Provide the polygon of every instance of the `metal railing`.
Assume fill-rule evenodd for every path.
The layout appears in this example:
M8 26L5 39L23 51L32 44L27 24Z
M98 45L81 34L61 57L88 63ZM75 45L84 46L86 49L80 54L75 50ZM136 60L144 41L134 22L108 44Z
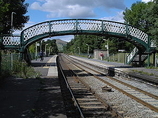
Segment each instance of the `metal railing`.
M8 54L2 54L1 57L2 55L1 69L1 70L12 71L12 70L17 68L17 63L19 62L20 58L20 54L18 53L12 53Z
M131 53L127 56L127 64L129 64L134 57L138 52L138 48L135 47Z
M8 53L6 54L2 54L1 57L1 70L0 71L3 72L8 72L8 73L20 71L20 67L23 66L20 64L23 64L19 62L21 62L20 59L20 53ZM30 54L31 58L31 59L35 59L35 54L33 53Z

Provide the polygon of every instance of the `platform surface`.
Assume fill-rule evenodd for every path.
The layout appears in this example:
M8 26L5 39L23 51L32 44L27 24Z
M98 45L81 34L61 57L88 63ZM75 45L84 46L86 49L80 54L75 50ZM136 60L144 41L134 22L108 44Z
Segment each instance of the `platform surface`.
M45 56L43 61L40 61L40 59L34 60L32 60L32 65L35 70L40 72L41 74L41 78L39 79L31 78L27 79L11 77L4 80L3 84L0 85L0 118L67 118L65 111L63 100L60 88L60 84L59 82L57 69L56 62L56 55L54 56L46 57Z
M79 59L90 63L95 64L102 67L107 68L113 68L111 69L118 71L116 70L124 72L130 75L130 76L142 79L147 80L158 85L158 69L152 69L145 67L132 67L131 65L123 64L125 63L110 62L102 60L96 59L92 59L94 58L89 59L84 57L72 56L70 55L71 57Z

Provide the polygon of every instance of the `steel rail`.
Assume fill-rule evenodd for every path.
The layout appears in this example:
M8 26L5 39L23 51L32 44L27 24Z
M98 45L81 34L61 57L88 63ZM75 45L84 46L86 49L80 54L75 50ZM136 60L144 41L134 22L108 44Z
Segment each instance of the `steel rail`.
M101 78L91 73L94 77L106 84L107 84L117 90L128 96L133 99L142 104L154 111L157 112L158 112L158 108L144 101L139 98L134 96L135 95L132 95L129 93L125 91L110 83L105 80L104 80ZM89 73L91 72L89 72L86 70L77 65L76 66L76 62L74 63L71 59L71 63L72 63L77 67L87 72L88 73ZM87 68L86 66L82 65L83 66ZM88 69L90 69L89 67Z
M61 64L59 62L58 66L60 70L66 84L66 85L70 92L73 100L74 100L75 104L77 107L79 111L81 118L85 118L79 105L77 101L74 96L69 84L68 83L63 71L62 70Z
M93 94L97 97L95 98L99 98L97 99L105 105L103 106L106 106L110 111L111 109L111 113L116 115L112 115L115 116L118 118L123 118L123 116L118 112L117 111L117 110L112 108L109 104L102 99L100 98L99 94L95 93L95 92L91 87L90 88L88 84L83 81L81 81L83 80L79 78L81 77L72 70L73 72L79 80L79 82L80 80L82 84L83 83L88 89L94 93L96 94ZM70 61L70 60L71 59L66 58L67 60L74 65L79 68L76 64L75 65L72 59L71 62ZM80 67L81 70L85 71L87 70L85 70L81 68ZM87 74L91 74L92 75L91 73L87 72ZM70 69L69 66L68 68Z
M115 81L117 81L117 82L122 84L130 88L140 92L153 98L157 100L158 100L158 96L150 93L148 92L133 86L129 84L116 79L112 77L108 76L102 72L100 72L91 68L84 65L80 63L80 65L81 65L97 73L105 76ZM82 62L84 63L83 60ZM77 61L77 63L78 63L78 62ZM91 66L92 66L92 65L91 64Z

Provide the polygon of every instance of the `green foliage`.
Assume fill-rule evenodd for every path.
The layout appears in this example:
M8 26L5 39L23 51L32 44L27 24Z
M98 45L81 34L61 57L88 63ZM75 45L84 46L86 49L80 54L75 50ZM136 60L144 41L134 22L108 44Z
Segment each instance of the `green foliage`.
M31 45L30 44L29 51L31 53L35 53L35 47L36 49L35 45L37 43L35 43Z
M153 73L146 72L137 70L131 70L134 72L141 74L150 76L154 76L158 77L158 76Z
M1 7L0 12L0 16L1 16L6 12L8 11L9 4L7 3L3 3L5 2L0 1L0 5ZM3 17L0 17L0 21L2 18Z
M19 54L15 54L17 53L10 55L12 54L5 54L3 51L2 55L1 70L0 79L5 78L11 76L13 76L23 78L36 78L40 77L40 73L35 71L32 67L29 66L24 62L19 61Z
M132 5L130 9L126 9L123 13L124 15L124 19L126 23L127 21L127 23L132 25L140 29L148 34L149 34L151 40L155 40L153 41L157 42L157 46L158 44L158 0L154 0L153 2L143 3L145 2L137 2L133 4Z
M158 72L158 67L152 66L146 67L148 69L156 69Z
M40 73L36 72L33 68L27 65L27 63L23 62L18 63L20 62L18 61L14 61L14 65L17 65L15 66L14 67L12 71L12 74L17 77L24 78L36 78L40 77Z
M125 57L129 54L127 53L115 53L117 54L113 54L109 55L109 57L103 59L110 62L124 63L125 63Z
M124 49L128 52L132 50L133 49L133 45L129 43L123 39L122 40L118 38L112 37L108 37L108 40L104 40L102 39L106 39L106 38L102 36L88 35L77 35L67 44L66 49L68 53L78 53L79 51L78 46L80 49L81 53L87 53L88 49L88 47L87 46L89 45L89 53L93 53L93 52L95 49L106 50L108 49L104 46L108 43L109 47L109 51L112 55L113 54L117 53L119 49ZM87 43L88 45L86 45Z
M2 24L3 26L2 21L3 17L1 16L5 16L4 15L8 10L8 6L10 5L6 3L6 4L1 1L0 2L0 35L2 30L3 30Z
M75 35L75 38L73 39L67 44L66 49L68 52L78 53L79 48L81 49L79 50L83 53L87 53L88 49L88 44L89 46L89 53L93 53L93 50L96 49L101 49L102 46L99 44L102 44L104 42L102 37L100 37L93 35Z
M146 16L148 21L150 25L148 26L150 26L149 29L148 34L152 35L151 36L151 38L153 41L154 39L158 46L158 0L154 0L154 2L150 4L149 8L146 10Z
M145 11L148 7L148 4L147 4L143 2L137 2L133 4L132 5L130 9L126 9L123 13L124 14L124 18L125 22L142 30L143 31L147 32L148 28L148 26L146 18Z
M11 72L10 71L1 69L0 81L5 78L11 76Z
M53 54L57 54L58 52L58 48L56 44L56 40L49 40L46 42L50 42L50 46L52 47L51 50L52 55Z
M10 33L11 29L11 17L12 15L10 15L14 12L16 14L13 14L13 25L13 29L22 29L24 27L24 23L25 23L29 20L29 16L24 16L27 12L27 10L28 4L23 2L26 0L4 0L0 2L0 27L1 25L0 29L0 33L2 34L6 34Z
M40 52L42 47L42 51L45 52L45 46L46 48L46 53L48 54L50 48L50 53L53 54L57 54L58 52L58 48L56 44L56 40L51 40L49 39L46 41L42 40L44 41L40 41L36 42L40 45L38 46L37 47L37 51ZM30 44L29 49L30 53L35 53L36 47L36 43L35 43L31 45Z

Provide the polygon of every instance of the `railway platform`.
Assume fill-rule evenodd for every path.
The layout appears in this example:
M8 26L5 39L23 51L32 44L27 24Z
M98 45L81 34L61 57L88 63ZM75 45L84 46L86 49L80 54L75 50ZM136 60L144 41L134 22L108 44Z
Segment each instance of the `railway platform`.
M9 117L16 118L66 118L66 115L63 100L61 93L60 86L58 78L58 73L56 63L56 56L52 56L48 57L45 57L43 61L40 61L40 59L34 60L32 60L32 65L37 72L38 70L41 74L41 78L39 80L30 78L29 79L15 78L7 78L5 81L3 86L0 86L0 105L1 103L0 112L0 118L11 118ZM158 71L155 69L149 69L141 67L142 68L135 68L128 65L120 64L122 63L109 62L93 59L89 59L80 57L72 56L74 58L80 59L94 64L95 63L98 65L102 66L109 67L128 73L134 76L140 76L138 77L143 78L151 79L153 78L158 81ZM142 71L148 73L146 74L140 73L135 71Z
M0 86L0 95L1 93L0 100L0 105L1 103L0 112L0 118L66 118L65 110L59 83L56 62L56 56L52 56L48 57L44 57L44 61L40 61L40 59L34 60L32 60L32 66L33 66L35 70L39 71L41 73L41 77L40 79L28 78L29 79L17 78L12 77L10 78L6 78L2 86Z
M156 69L151 69L144 67L133 67L129 65L127 65L123 63L112 62L104 61L96 59L91 58L91 59L86 58L82 57L72 56L71 57L84 61L85 61L89 63L95 64L96 65L107 69L111 69L113 71L117 73L117 72L128 76L141 79L146 80L149 82L154 83L158 85L158 70Z
M35 111L35 116L38 118L40 117L41 118L45 117L50 118L67 118L66 114L65 113L65 109L63 100L61 92L60 85L58 77L58 72L57 68L56 59L57 55L53 55L55 56L44 57L44 59L42 62L40 59L34 60L32 60L32 65L36 71L41 73L41 81L43 85L41 89L43 90L40 92L39 99L36 104L35 109L37 109L37 114Z

